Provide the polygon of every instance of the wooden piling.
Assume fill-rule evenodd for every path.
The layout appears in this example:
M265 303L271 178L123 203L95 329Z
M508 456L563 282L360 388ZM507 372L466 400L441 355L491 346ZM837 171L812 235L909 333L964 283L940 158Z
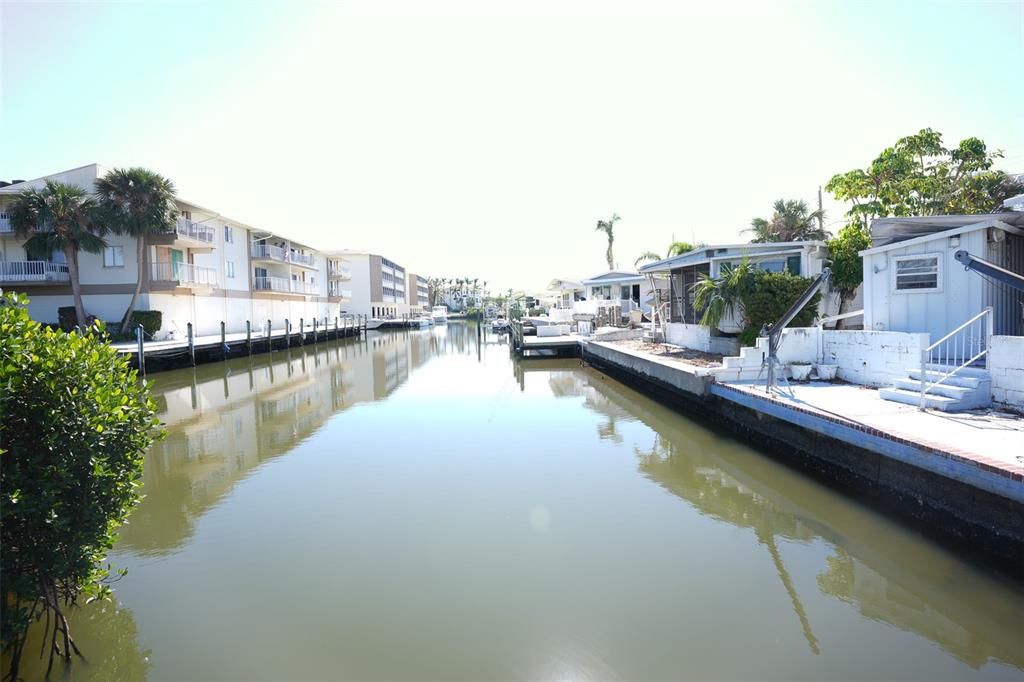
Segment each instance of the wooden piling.
M194 336L193 324L190 321L187 325L188 348L191 364L194 368L196 366Z
M221 337L221 344L223 356L223 360L227 360L228 354L228 348L226 342L226 325L224 321L220 321Z
M251 325L251 321L247 320L246 323L246 343L248 353L251 357L252 353Z
M288 318L285 318L285 333L286 349L290 349L290 322Z
M300 317L299 336L299 341L300 345L304 345L305 340L304 323L304 318Z

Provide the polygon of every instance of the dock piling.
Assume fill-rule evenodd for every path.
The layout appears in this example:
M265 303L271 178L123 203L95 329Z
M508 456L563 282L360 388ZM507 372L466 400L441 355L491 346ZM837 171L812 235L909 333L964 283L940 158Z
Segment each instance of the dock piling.
M314 318L313 323L313 339L315 345L318 339L318 318Z
M252 353L251 325L251 321L247 320L246 323L246 342L248 353L251 357Z
M194 334L193 325L190 321L187 325L188 348L190 357L191 364L194 368L196 364L195 359L195 353Z
M299 341L300 345L304 345L305 340L304 323L304 318L300 317L299 334Z
M145 361L144 342L143 335L144 331L143 327L140 323L136 329L138 360L138 364L139 374L145 379Z
M285 333L286 349L290 349L290 332L291 328L289 319L285 317Z
M228 347L226 341L226 325L224 321L220 321L221 337L221 342L223 357L224 360L226 360L228 355Z
M272 351L272 324L270 318L266 322L267 351L269 352Z

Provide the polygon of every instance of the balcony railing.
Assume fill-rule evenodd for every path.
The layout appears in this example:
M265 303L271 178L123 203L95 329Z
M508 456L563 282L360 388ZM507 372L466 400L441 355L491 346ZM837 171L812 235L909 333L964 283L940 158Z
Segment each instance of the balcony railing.
M329 296L334 297L338 297L348 299L352 299L352 291L348 289L343 289L336 287L329 287Z
M213 245L215 239L216 233L215 229L209 226L196 223L184 218L177 218L175 231L179 236L208 243Z
M255 259L260 259L271 260L286 263L293 263L310 267L316 267L315 258L312 256L293 251L290 252L281 247L265 244L254 244L251 248L251 257Z
M154 281L169 282L175 282L181 285L194 285L216 287L218 283L217 272L215 268L197 266L186 263L156 262L151 265L151 277Z
M331 266L329 269L329 276L333 278L344 280L351 280L351 272L350 268L344 267L337 267Z
M318 293L317 286L313 283L280 277L266 276L266 277L254 277L254 289L262 291L274 291L284 293L290 293L314 295Z
M41 261L0 261L0 281L9 282L65 282L69 281L68 265L64 264Z

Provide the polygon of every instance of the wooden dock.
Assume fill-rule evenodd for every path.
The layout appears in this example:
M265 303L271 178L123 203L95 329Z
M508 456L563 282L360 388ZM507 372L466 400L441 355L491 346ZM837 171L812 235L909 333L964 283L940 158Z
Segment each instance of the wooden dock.
M274 329L269 320L260 328L254 328L247 320L247 332L226 333L223 321L220 334L195 336L191 333L192 327L189 323L185 338L142 342L119 342L111 345L120 353L128 357L144 376L149 371L160 371L226 360L230 358L269 352L318 343L350 338L358 338L365 334L365 319L360 317L350 318L335 318L333 324L326 320L314 320L311 325L300 319L299 324L294 326L287 318L279 328ZM142 359L140 363L140 347Z
M524 334L524 325L519 321L512 321L510 329L512 342L511 346L514 352L521 357L576 357L580 355L581 343L588 338L575 334L559 336L542 337Z

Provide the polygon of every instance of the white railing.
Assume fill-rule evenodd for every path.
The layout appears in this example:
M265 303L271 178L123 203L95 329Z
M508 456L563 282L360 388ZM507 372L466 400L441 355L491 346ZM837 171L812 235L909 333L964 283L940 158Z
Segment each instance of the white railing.
M628 315L629 312L642 309L641 306L631 299L612 299L608 300L600 299L591 299L584 301L577 301L573 302L572 307L573 312L577 314L588 314L597 315L601 310L605 310L616 307L621 307L623 315Z
M251 257L255 259L261 259L272 260L287 263L293 263L312 267L316 267L315 260L313 256L293 251L290 252L281 247L267 244L253 244L251 247Z
M345 280L351 279L351 270L346 267L333 267L333 266L329 268L329 273L330 277Z
M251 257L255 259L265 259L283 262L288 262L288 256L286 250L280 247L266 244L254 244L251 248Z
M994 330L993 307L987 307L983 311L923 350L921 354L920 381L920 410L925 409L927 393L967 367L982 359L987 353ZM940 375L936 381L928 382L928 364L940 366L937 371Z
M70 280L68 266L64 264L41 261L0 261L0 281L11 282L66 282Z
M335 287L331 287L329 290L329 295L335 297L339 297L348 299L352 299L352 291L347 289L343 289Z
M205 242L210 244L214 243L216 233L215 229L209 226L196 223L184 218L178 218L176 224L175 230L177 234L183 237Z
M308 295L314 295L318 293L317 286L313 283L297 280L291 280L287 278L270 276L254 277L254 289L264 291L272 291L284 293L292 293Z
M187 263L157 262L151 264L151 277L154 281L175 282L181 285L196 285L212 287L216 287L218 283L218 277L216 268L197 266Z

